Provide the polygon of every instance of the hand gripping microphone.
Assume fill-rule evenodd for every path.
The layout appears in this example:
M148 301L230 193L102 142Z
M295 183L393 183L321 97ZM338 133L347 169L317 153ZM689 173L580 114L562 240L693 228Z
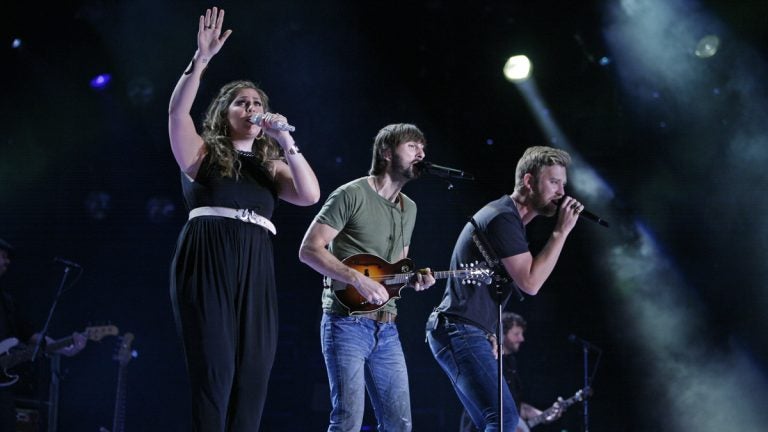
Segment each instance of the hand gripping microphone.
M270 127L277 130L284 131L293 132L295 131L295 127L291 125L284 122L274 122ZM264 121L265 113L259 113L250 117L248 120L250 123L262 126Z
M610 226L608 222L595 214L585 209L581 209L583 210L579 214L579 216L605 227L609 227ZM559 200L555 203L559 206L562 200Z

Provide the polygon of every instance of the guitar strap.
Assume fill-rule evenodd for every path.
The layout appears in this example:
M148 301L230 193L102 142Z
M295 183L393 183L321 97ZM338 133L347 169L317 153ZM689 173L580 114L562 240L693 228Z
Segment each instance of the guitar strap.
M401 192L398 192L398 198L397 198L399 202L401 212L400 213L400 222L401 234L402 249L403 253L405 250L404 227L404 201L403 196Z
M489 267L493 272L493 279L499 291L503 290L505 286L510 285L514 288L520 301L524 301L524 296L511 277L493 249L484 233L475 220L471 217L470 222L475 229L472 234L472 239Z

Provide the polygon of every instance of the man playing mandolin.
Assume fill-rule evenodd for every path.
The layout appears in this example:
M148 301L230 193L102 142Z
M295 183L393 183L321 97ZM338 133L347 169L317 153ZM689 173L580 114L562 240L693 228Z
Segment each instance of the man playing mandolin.
M435 279L429 269L413 272L407 257L416 216L416 204L400 191L405 184L421 174L416 164L424 159L425 136L416 126L408 124L392 124L381 129L374 140L370 176L359 178L339 187L331 194L305 234L299 253L300 260L326 277L322 298L323 316L321 324L322 348L329 379L332 407L328 431L360 431L363 419L366 387L381 430L394 431L410 431L412 427L407 371L395 321L397 310L394 299L399 291L397 273L408 276L399 286L407 284L420 292L434 284ZM333 290L346 288L349 300L343 303Z

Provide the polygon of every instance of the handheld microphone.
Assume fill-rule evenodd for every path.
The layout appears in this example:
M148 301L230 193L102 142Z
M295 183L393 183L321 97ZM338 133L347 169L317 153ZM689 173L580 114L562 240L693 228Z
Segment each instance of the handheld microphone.
M595 214L585 209L581 209L583 210L579 214L579 216L605 227L609 227L610 226L608 222ZM562 201L558 201L557 203L558 207Z
M78 264L74 262L64 259L60 257L56 257L53 261L54 263L61 264L68 267L75 268L80 268L82 267Z
M579 216L599 224L600 225L605 227L609 227L610 226L608 222L593 213L586 210L582 210L579 214Z
M295 127L291 125L284 122L274 122L270 127L277 130L284 131L295 132ZM250 123L262 126L264 121L265 113L259 113L250 117L248 120Z
M461 170L438 165L425 161L419 161L416 165L419 169L428 173L439 177L469 180L474 180L474 176L471 174Z

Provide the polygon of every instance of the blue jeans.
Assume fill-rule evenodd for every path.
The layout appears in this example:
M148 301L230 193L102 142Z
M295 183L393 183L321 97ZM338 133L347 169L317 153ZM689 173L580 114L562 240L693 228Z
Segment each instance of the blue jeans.
M321 344L329 379L332 407L328 431L357 432L361 430L365 403L365 389L368 393L378 422L378 430L382 432L397 431L411 431L412 425L408 379L406 366L397 328L394 323L380 323L371 319L352 316L340 316L324 312L321 323Z
M450 322L442 317L433 328L427 328L427 339L431 350L436 360L448 376L461 402L479 430L487 432L513 432L518 422L518 414L513 398L506 382L503 383L504 427L499 428L498 403L498 364L493 355L492 346L485 331L475 326L457 322Z

